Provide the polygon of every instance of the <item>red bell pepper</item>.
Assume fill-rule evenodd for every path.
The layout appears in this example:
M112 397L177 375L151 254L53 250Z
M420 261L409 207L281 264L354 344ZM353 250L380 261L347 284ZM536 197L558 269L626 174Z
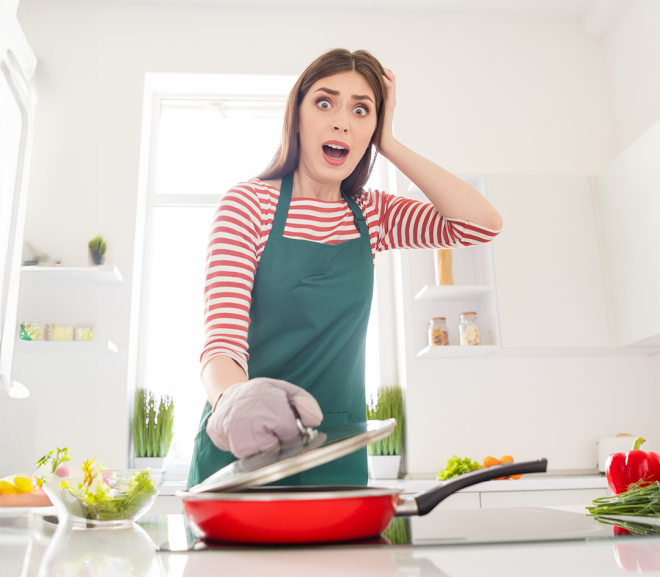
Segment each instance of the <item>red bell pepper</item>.
M619 494L627 491L629 486L634 483L640 483L640 486L647 486L660 480L660 455L654 452L646 452L639 449L640 445L645 442L645 438L639 437L634 441L632 450L627 453L615 453L609 456L606 465L606 475L609 487L613 494Z

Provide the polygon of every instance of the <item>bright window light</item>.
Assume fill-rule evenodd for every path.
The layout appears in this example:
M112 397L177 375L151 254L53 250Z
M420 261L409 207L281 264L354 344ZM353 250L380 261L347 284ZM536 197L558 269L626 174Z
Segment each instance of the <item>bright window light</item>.
M175 407L175 432L167 462L184 468L190 462L201 413L206 396L200 377L199 359L203 343L203 296L206 250L211 222L219 196L237 183L254 177L268 165L279 145L285 103L272 101L180 101L164 100L158 127L155 191L152 204L152 235L147 244L147 252L149 276L143 302L147 310L143 356L145 386L155 391L173 393ZM367 341L366 395L377 390L379 377L377 306L374 292ZM189 206L185 199L188 194L209 194L209 203L205 206ZM380 189L380 168L378 162L367 187ZM170 195L177 195L182 199L179 206ZM166 203L159 201L165 193L168 197Z

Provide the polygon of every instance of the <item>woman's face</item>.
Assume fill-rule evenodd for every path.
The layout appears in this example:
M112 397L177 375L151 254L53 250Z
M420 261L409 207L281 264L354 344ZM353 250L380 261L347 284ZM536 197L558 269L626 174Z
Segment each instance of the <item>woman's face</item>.
M377 116L374 93L363 76L355 71L338 74L321 79L314 83L304 98L300 106L300 163L307 173L319 182L328 183L340 182L351 174L363 156L370 142L377 125Z

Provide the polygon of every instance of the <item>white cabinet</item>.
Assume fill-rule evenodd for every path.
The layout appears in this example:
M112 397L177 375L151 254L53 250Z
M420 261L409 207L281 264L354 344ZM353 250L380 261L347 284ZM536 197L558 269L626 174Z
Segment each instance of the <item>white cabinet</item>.
M480 493L480 508L538 507L547 506L589 505L595 499L609 496L608 489L577 489L526 491L484 492Z
M502 339L502 347L511 348L610 347L611 343L604 279L589 177L534 175L487 175L489 200L504 217L504 230L493 242Z
M639 345L660 345L660 229L660 179L658 175L658 163L660 159L660 122L658 122L622 153L595 178L604 234L604 250L606 254L618 344L622 346Z

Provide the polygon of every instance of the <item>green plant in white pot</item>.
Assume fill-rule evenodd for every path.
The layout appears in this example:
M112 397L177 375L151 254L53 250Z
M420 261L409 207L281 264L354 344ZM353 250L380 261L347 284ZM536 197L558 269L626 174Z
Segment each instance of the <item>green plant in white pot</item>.
M367 420L384 420L392 418L396 419L396 425L392 433L386 438L371 444L367 446L368 454L369 475L373 479L393 479L398 477L403 441L404 419L404 409L403 390L398 386L380 387L376 397L372 397L367 405Z
M147 389L143 388L137 388L135 394L133 425L134 459L134 468L141 469L149 467L156 469L163 468L165 459L169 451L172 439L173 427L174 404L171 395L164 394L159 397Z

